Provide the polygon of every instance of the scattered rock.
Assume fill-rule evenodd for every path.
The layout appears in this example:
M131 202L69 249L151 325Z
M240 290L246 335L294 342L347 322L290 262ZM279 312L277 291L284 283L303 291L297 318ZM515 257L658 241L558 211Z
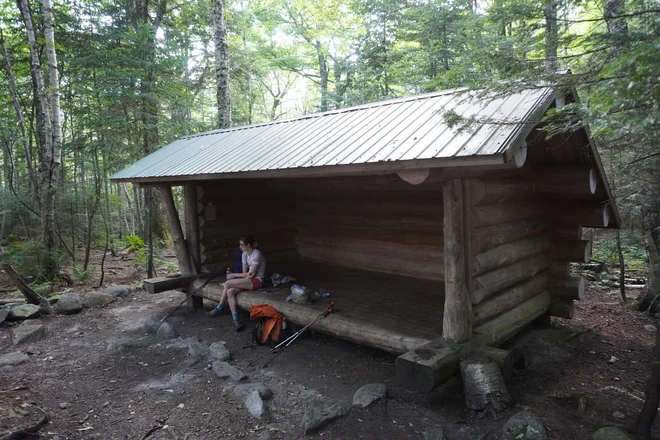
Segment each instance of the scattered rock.
M5 321L9 314L10 310L11 309L7 306L2 306L4 307L0 307L0 324L1 324Z
M38 324L26 322L18 326L13 329L13 334L12 336L13 344L16 345L27 342L33 342L45 337L45 330L43 324Z
M25 353L17 352L11 352L13 353L8 353L0 356L0 368L8 366L16 366L24 363L28 361L29 357Z
M620 429L615 427L603 427L596 431L592 436L592 440L631 440L631 437L626 433Z
M205 358L207 357L209 352L209 348L194 337L190 337L185 339L179 339L170 343L166 346L167 349L176 348L187 349L187 355L192 358L196 359Z
M107 305L114 301L114 297L106 293L100 292L89 292L82 297L82 304L84 308L102 307Z
M623 412L619 411L614 411L612 415L613 415L614 418L619 419L623 419L625 418L625 414Z
M306 400L302 422L303 432L306 434L310 434L326 426L333 421L346 415L350 412L350 407L347 405L338 403L330 404L316 400Z
M424 440L446 440L446 439L443 428L438 426L439 427L430 428L424 431L423 436Z
M243 398L249 394L254 391L258 392L260 397L264 400L268 400L272 398L273 394L270 388L261 383L250 383L240 384L235 387L233 391L235 396L238 398Z
M216 375L217 376L222 379L230 379L234 381L239 382L247 379L247 375L240 370L231 365L226 362L219 361L215 361L212 365L213 370Z
M165 339L174 339L178 337L178 334L175 328L170 324L166 322L163 322L158 329L156 333L158 337Z
M60 296L58 301L55 306L55 312L59 314L63 314L65 315L77 313L83 310L83 303L81 298L79 295L70 293L65 293Z
M651 324L646 324L645 326L644 324L644 329L647 331L651 332L655 332L657 331L657 327Z
M39 317L41 313L41 309L38 305L30 304L22 304L17 306L10 309L7 319L10 320L19 320L30 319L34 318Z
M612 355L609 361L607 361L611 364L612 364L618 361L619 359L617 357L613 356Z
M218 341L220 342L215 342L210 345L209 350L209 361L211 362L218 361L225 362L230 360L231 356L229 350L228 350L224 341Z
M255 389L248 394L244 402L244 405L251 415L260 420L267 421L271 419L268 409L264 403L260 395L259 391Z
M150 333L157 333L158 330L161 324L161 322L160 318L153 316L148 316L144 322L142 327L145 332Z
M60 403L59 404L59 408L62 409L66 409L70 407L71 405L70 403L66 402L62 402Z
M385 384L371 383L373 384L367 384L363 386L354 394L353 399L353 406L359 406L363 408L367 407L377 400L385 400L386 398L387 388Z
M510 418L503 427L504 435L506 440L547 440L548 438L544 427L538 418L528 411L521 411Z
M131 286L125 285L118 285L106 287L103 291L104 294L112 295L110 296L114 297L122 297L131 294L132 290Z

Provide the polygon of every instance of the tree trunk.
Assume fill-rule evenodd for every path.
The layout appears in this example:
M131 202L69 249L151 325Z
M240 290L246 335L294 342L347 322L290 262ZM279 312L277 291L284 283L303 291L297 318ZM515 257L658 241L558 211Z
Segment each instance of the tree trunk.
M616 242L617 250L619 265L619 279L621 298L624 304L628 301L627 300L625 289L625 261L622 249L620 232L618 229L616 232Z
M218 128L223 129L231 127L232 122L231 115L230 88L229 51L227 39L227 29L225 5L224 0L213 0L213 30L215 49L216 77L218 116Z
M656 337L655 354L651 369L651 374L645 392L645 399L644 404L636 423L635 422L635 432L645 440L650 440L653 422L657 414L657 409L660 402L660 331L656 331Z
M622 15L625 11L625 0L606 0L603 8L604 8L603 14L607 25L608 32L612 39L612 51L614 56L618 56L624 49L627 43L628 27L625 18L613 18Z
M558 0L545 0L544 10L545 24L545 56L547 71L553 73L557 71L558 32Z
M180 269L182 275L193 275L197 273L194 263L192 261L189 249L185 240L178 213L175 206L170 186L165 185L158 187L165 210L170 231L173 241Z
M327 56L324 52L321 42L317 40L315 43L319 65L319 71L321 91L321 111L323 112L328 110L328 90L329 70Z

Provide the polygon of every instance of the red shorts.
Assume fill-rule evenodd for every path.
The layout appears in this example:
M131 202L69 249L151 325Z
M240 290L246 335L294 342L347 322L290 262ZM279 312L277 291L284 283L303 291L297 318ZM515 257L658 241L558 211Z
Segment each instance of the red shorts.
M252 285L252 291L255 291L262 287L263 283L259 279L255 278L253 278L251 279Z

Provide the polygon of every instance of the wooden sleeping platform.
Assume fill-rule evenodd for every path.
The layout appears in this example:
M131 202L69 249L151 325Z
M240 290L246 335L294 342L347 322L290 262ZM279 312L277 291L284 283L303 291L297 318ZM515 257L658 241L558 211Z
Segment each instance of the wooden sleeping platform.
M255 304L269 304L279 311L290 321L300 326L309 325L333 300L339 312L318 321L312 329L350 341L375 347L396 354L401 354L426 344L442 335L444 295L444 283L437 281L429 281L413 278L298 260L277 265L277 273L293 276L298 281L284 286L279 286L279 291L270 294L262 291L240 293L237 298L240 308L249 311L249 306ZM298 304L285 301L290 292L290 287L294 284L304 285L312 294L321 289L330 293L330 298L317 300L312 304ZM222 283L207 285L199 295L218 302L223 288Z

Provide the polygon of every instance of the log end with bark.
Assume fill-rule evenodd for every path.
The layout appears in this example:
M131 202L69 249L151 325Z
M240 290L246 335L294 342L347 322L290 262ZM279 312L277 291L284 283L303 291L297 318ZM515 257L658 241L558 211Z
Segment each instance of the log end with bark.
M463 384L466 404L469 409L477 410L481 411L492 408L497 411L501 411L505 409L512 403L512 399L506 387L503 375L499 366L486 355L479 353L471 356L460 363L460 368Z

